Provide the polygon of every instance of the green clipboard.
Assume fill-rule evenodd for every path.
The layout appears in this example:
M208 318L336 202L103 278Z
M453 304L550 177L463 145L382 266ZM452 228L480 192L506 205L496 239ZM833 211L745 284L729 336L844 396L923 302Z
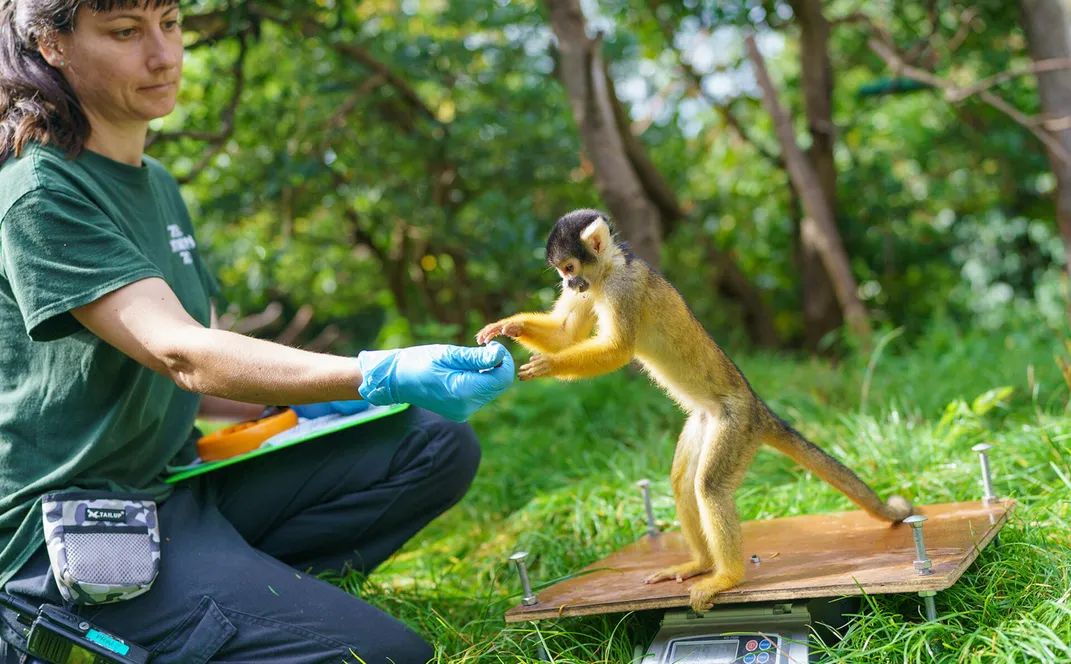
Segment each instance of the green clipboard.
M313 439L401 412L408 408L409 404L404 403L387 406L370 406L361 412L351 415L341 415L333 414L303 421L298 424L267 439L257 448L248 452L225 459L211 462L197 462L185 466L169 467L164 482L171 484L258 456L266 454Z

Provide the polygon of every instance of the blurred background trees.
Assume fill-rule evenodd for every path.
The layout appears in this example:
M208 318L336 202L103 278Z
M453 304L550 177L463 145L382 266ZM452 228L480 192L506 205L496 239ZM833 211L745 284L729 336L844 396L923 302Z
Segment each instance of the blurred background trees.
M179 108L154 126L148 149L180 178L199 233L200 248L224 287L226 325L314 348L350 353L365 347L444 341L466 343L485 321L524 308L549 306L558 287L543 261L543 242L556 217L575 207L598 207L611 212L623 237L673 281L717 340L730 346L835 353L867 340L872 331L901 326L910 340L936 320L991 327L1018 311L1066 323L1063 280L1071 238L1071 23L1063 0L746 1L504 0L203 0L185 4L186 72Z

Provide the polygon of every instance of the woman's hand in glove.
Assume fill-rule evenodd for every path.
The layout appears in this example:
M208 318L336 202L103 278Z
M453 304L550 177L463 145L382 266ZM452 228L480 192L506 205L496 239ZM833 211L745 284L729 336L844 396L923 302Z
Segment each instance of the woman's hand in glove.
M514 381L514 362L507 349L496 341L485 346L467 347L441 344L417 346L393 350L363 351L357 357L363 379L358 393L373 406L406 403L434 412L454 421L462 422L505 390Z

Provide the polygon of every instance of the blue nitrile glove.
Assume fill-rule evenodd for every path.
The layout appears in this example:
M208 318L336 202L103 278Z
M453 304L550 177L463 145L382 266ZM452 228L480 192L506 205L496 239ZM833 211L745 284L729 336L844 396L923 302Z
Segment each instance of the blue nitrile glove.
M315 418L335 414L346 416L355 414L372 406L367 401L356 399L297 405L289 406L301 418Z
M467 347L439 344L418 346L393 350L362 351L357 359L364 378L358 392L370 403L376 405L407 403L434 412L454 421L462 422L508 387L514 378L514 362L507 349L497 341L481 347Z

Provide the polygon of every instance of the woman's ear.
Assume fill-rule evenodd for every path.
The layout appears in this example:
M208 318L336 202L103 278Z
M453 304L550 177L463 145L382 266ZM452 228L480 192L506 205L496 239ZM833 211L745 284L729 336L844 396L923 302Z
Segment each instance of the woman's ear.
M47 35L38 39L38 51L47 63L53 67L60 69L66 67L66 61L61 47L54 35Z

